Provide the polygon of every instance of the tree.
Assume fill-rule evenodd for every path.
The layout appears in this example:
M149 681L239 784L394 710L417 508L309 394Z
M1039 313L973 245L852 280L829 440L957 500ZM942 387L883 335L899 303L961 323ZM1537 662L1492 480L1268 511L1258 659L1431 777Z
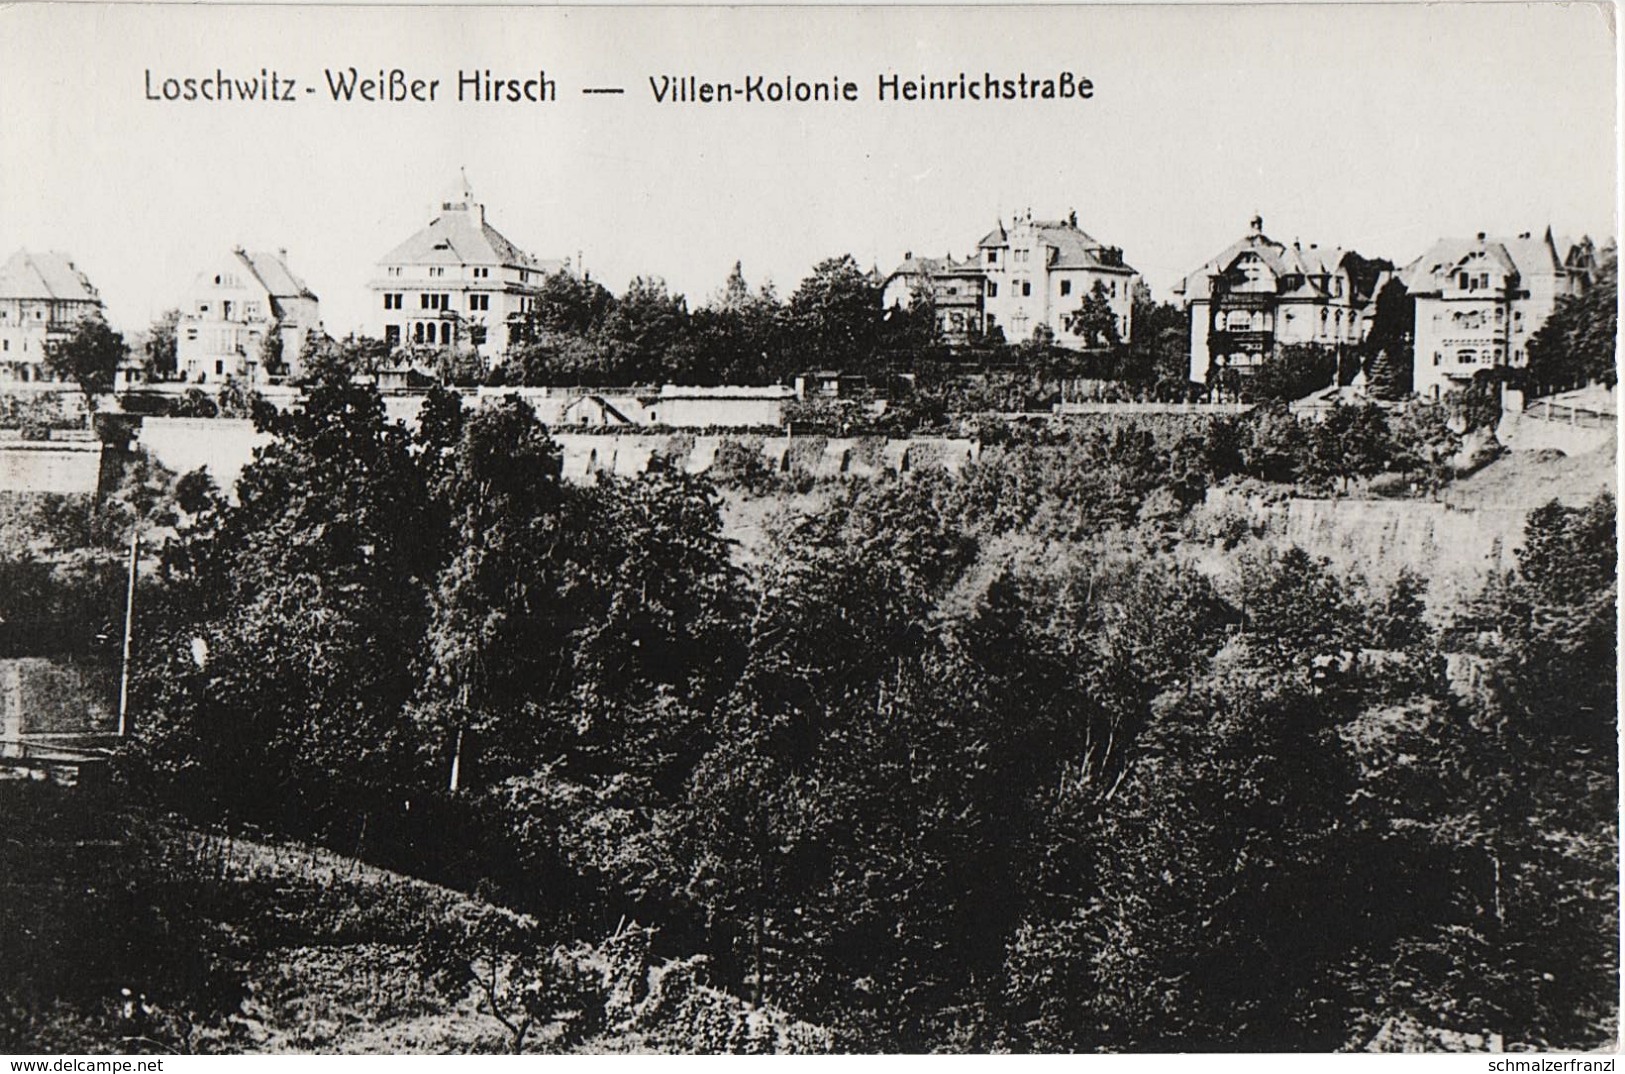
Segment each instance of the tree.
M617 300L606 288L591 279L568 272L557 272L544 277L532 309L522 320L519 338L526 339L539 332L566 333L581 336L592 334L601 326L615 306Z
M447 513L446 559L433 579L431 614L425 633L427 664L414 715L428 753L454 767L456 785L484 786L527 766L538 738L548 734L534 707L550 699L534 696L535 684L557 682L569 662L567 623L557 599L569 573L566 516L572 498L559 482L559 452L526 402L511 395L460 420L456 445L432 464L435 497ZM442 419L425 428L443 442L451 427Z
M1121 342L1117 316L1108 301L1104 284L1097 280L1092 291L1085 297L1077 310L1067 315L1067 329L1082 339L1086 348L1116 348Z
M1618 259L1617 252L1605 256L1591 285L1578 297L1561 297L1549 318L1530 338L1528 346L1528 374L1535 394L1547 394L1598 381L1611 386L1617 378L1616 354L1618 283Z
M1516 721L1523 734L1553 734L1586 744L1612 743L1617 730L1617 668L1615 500L1605 492L1584 507L1570 508L1553 501L1531 513L1526 523L1524 547L1518 551L1518 572L1491 588L1487 604L1499 638L1494 650L1506 718Z
M390 348L386 342L372 337L352 335L337 341L311 331L307 336L300 362L301 383L308 387L316 384L345 382L358 375L370 375L389 360Z
M1393 470L1412 477L1430 494L1434 494L1447 483L1452 475L1451 461L1462 448L1462 438L1451 429L1449 408L1445 404L1414 402L1390 417L1389 427L1392 435L1394 455L1391 464Z
M707 307L717 311L730 312L742 311L752 303L753 296L745 279L742 268L742 262L736 261L722 287L707 303Z
M488 1014L507 1032L510 1053L523 1054L528 1036L537 1025L560 1018L567 1023L558 1043L572 1044L602 1027L604 998L595 974L563 948L547 943L533 919L463 905L448 920L438 924L419 946L420 962L427 976L455 995L471 986Z
M1130 353L1134 366L1145 371L1165 395L1171 395L1175 389L1182 393L1186 392L1189 381L1190 360L1189 315L1176 304L1152 302L1148 291L1142 288L1136 292L1133 310L1133 331Z
M636 277L605 318L600 328L600 336L610 353L616 373L614 384L654 384L665 380L670 357L687 342L689 314L685 297L669 294L663 279Z
M780 305L769 284L752 294L744 280L741 267L737 262L722 291L703 307L694 311L689 320L688 342L667 364L673 382L703 384L764 384L785 379L796 371L782 358L776 336L779 330Z
M129 353L122 335L110 328L100 316L89 316L77 322L70 336L47 353L47 365L57 376L73 380L84 392L88 405L94 409L97 396L112 391L117 369Z
M1368 478L1385 471L1395 451L1385 411L1372 403L1355 406L1335 405L1310 431L1308 460L1312 474L1321 478L1340 480L1345 492L1352 478Z
M183 312L178 309L170 309L159 315L153 322L149 331L146 347L149 370L156 379L166 379L174 375L178 370L177 351L177 328Z
M1403 282L1397 276L1390 279L1377 294L1369 330L1357 349L1367 380L1367 390L1375 398L1391 400L1404 398L1412 392L1414 361L1415 304Z
M288 371L283 357L284 343L281 323L278 319L269 325L259 347L258 362L263 373L268 377L281 377Z
M1334 383L1338 367L1338 358L1331 348L1316 344L1288 344L1267 355L1250 377L1241 381L1242 392L1247 399L1291 402Z
M236 502L189 496L201 511L164 554L165 591L140 620L132 689L140 751L163 794L198 816L256 819L299 834L352 835L369 814L386 821L401 809L401 788L422 786L413 770L416 745L403 709L417 678L411 657L419 649L425 616L425 584L439 543L427 540L426 493L401 426L388 424L376 391L342 382L312 385L302 409L284 413L262 409L255 420L274 439L241 474Z
M883 314L879 282L861 271L850 254L821 260L791 296L784 313L785 346L797 362L801 371L824 369L864 370L870 367L878 345Z

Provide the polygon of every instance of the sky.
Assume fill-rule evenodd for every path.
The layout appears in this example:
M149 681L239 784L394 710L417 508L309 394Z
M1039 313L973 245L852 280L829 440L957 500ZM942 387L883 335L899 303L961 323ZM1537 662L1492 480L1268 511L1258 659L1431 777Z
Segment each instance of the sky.
M1000 218L1077 216L1084 231L1122 250L1158 296L1242 234L1256 211L1273 239L1344 247L1406 264L1440 236L1529 232L1616 234L1616 35L1606 5L1508 4L1032 7L627 8L164 6L0 5L0 259L19 248L67 251L101 291L114 325L131 333L183 300L196 273L230 248L288 249L290 265L320 297L327 329L337 335L365 326L376 260L427 222L463 170L496 229L539 258L572 257L617 293L636 275L660 276L697 306L718 289L736 260L753 286L770 281L786 296L820 259L847 253L886 272L907 253L967 255ZM876 101L879 77L1056 77L1064 71L1093 82L1091 100L896 103ZM682 105L655 103L647 80L666 74L741 84L748 78L855 81L861 98L853 103ZM296 82L295 102L149 101L166 78L253 77L264 67ZM436 102L332 102L323 71L351 68L441 79ZM555 80L554 102L456 102L457 73L475 69ZM581 88L619 86L624 95L584 95Z

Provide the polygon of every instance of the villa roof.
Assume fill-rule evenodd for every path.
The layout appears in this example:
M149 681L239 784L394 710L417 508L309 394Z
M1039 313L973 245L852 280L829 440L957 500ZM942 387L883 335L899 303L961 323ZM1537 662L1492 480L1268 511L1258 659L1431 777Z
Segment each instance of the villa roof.
M1538 239L1528 232L1513 238L1442 238L1403 271L1402 278L1410 290L1424 292L1440 289L1449 273L1475 253L1482 253L1508 274L1527 280L1531 277L1561 275L1565 269L1549 230Z
M1018 226L1030 226L1036 233L1039 241L1056 251L1055 257L1048 265L1049 270L1066 269L1092 269L1113 272L1134 273L1133 269L1121 261L1121 251L1106 246L1078 228L1073 218L1064 220L1034 220L1018 222ZM1009 246L1009 233L1001 223L978 243L979 249L1000 248Z
M430 223L381 258L379 263L390 264L498 265L530 269L546 272L557 271L563 267L563 261L542 261L519 248L485 221L482 207L468 202L448 202Z
M1277 280L1280 298L1324 299L1332 296L1326 280L1341 271L1348 272L1354 297L1370 297L1385 274L1394 271L1392 263L1382 259L1367 258L1351 250L1294 242L1291 246L1273 240L1263 233L1261 219L1255 219L1251 230L1189 275L1175 289L1176 293L1206 294L1206 280L1227 271L1246 255L1256 256ZM1282 282L1289 277L1294 278L1290 288Z
M31 253L20 249L0 267L0 299L22 299L99 302L99 296L84 274L74 265L68 255L58 252Z
M246 251L240 248L233 252L259 281L272 298L308 298L313 299L317 297L300 278L293 273L280 253Z

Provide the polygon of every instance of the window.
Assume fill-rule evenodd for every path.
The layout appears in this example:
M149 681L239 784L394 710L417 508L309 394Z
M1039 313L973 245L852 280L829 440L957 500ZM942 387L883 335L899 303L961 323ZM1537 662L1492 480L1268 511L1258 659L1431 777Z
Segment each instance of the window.
M1031 282L1023 280L1021 284L1022 292L1022 296L1031 296Z
M399 325L393 324L385 326L385 343L391 347L397 346L400 342L401 330Z
M490 274L490 269L487 267L476 267L473 271L473 276L476 278L488 278Z
M437 266L429 268L429 276L432 278L436 278L443 277L445 273L445 268Z
M451 324L448 322L442 322L440 326L440 341L443 346L451 343Z
M987 250L987 263L990 264L998 264L998 256L996 250Z
M988 297L997 297L998 293L998 284L992 280L987 283L987 293Z
M216 360L214 364L215 368L214 370L217 375L223 375L224 367L223 360Z
M1456 363L1459 365L1472 365L1478 363L1478 355L1476 351L1471 349L1460 349L1456 355Z
M490 296L487 294L472 294L468 296L469 300L469 307L470 311L489 311L489 300Z
M194 327L190 327L186 329L186 339L190 342L195 342L198 338L198 329Z
M470 326L470 341L474 346L482 345L486 342L487 334L486 326L477 324Z
M1060 295L1066 296L1071 294L1071 280L1062 280L1060 283Z
M399 310L403 308L403 294L399 293L386 293L384 296L384 309L390 309Z
M401 267L397 266L391 266L386 269L386 274L391 277L398 277L401 275L402 271Z

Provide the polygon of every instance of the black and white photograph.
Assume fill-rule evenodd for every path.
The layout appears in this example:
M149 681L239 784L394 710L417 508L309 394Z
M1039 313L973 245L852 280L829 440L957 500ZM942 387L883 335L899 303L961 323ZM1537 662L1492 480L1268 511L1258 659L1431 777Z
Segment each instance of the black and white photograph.
M26 3L0 4L0 1048L8 1072L168 1074L243 1055L412 1056L935 1055L1295 1056L1480 1053L1475 1071L1613 1071L1621 1040L1617 465L1619 7L1612 3L589 6Z

